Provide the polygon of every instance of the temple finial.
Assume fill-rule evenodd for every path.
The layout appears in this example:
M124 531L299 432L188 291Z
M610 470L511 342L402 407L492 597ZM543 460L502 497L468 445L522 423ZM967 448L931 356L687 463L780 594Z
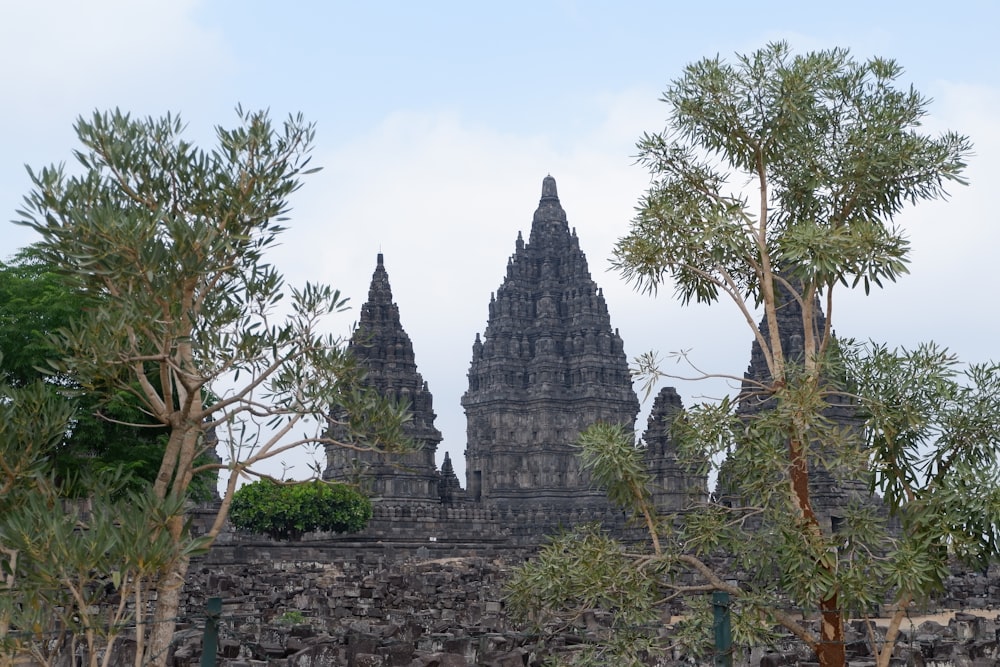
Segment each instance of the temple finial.
M553 199L558 200L557 188L555 179L550 175L548 175L543 179L541 199Z

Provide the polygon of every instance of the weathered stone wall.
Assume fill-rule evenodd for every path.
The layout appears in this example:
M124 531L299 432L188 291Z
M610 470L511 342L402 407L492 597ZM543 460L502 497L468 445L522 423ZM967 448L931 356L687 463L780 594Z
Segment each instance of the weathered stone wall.
M351 535L312 535L298 545L297 549L314 549L334 557L350 557L361 547L387 552L390 559L416 555L417 550L423 548L436 555L500 555L535 548L551 535L569 527L589 523L599 523L614 530L624 541L648 539L643 528L626 525L624 512L608 507L589 507L569 508L539 504L532 507L500 509L494 506L471 502L448 504L396 504L377 502L373 504L373 516L365 530ZM237 535L226 529L219 537L213 550L213 558L222 562L236 558L248 559L252 555L234 556L228 552L264 550L267 554L281 548L279 543L248 535ZM204 532L214 519L216 506L206 505L191 511L195 532Z
M240 535L233 535L191 566L183 614L192 625L181 633L173 664L183 667L199 664L201 631L208 597L223 598L220 663L223 667L333 665L393 667L397 666L536 665L550 652L566 651L587 638L576 631L559 633L547 640L529 634L509 621L503 605L503 585L509 570L529 555L529 550L493 546L492 553L475 555L480 546L439 543L394 543L308 536L303 542L278 544ZM960 614L947 625L904 621L898 665L1000 665L997 643L998 619ZM988 607L1000 604L1000 572L963 574L950 577L947 594L937 603L915 611L928 612L946 608ZM790 638L771 649L742 650L737 665L808 664L809 651ZM873 665L865 627L858 621L847 628L851 665Z
M204 616L207 598L217 596L223 599L220 664L230 667L257 665L377 665L381 666L438 664L461 665L524 664L526 636L513 632L502 609L502 581L512 562L478 557L407 560L400 563L387 563L383 553L370 553L343 560L304 560L288 558L314 553L311 547L299 549L293 546L275 552L257 552L264 558L241 563L222 564L205 560L191 565L183 614L193 621ZM195 640L175 652L175 665L196 664L200 650Z
M307 535L298 543L280 543L241 533L225 532L207 556L192 564L184 613L197 627L203 623L206 598L217 596L224 598L222 666L239 667L254 665L377 665L381 667L440 665L536 665L548 651L566 651L587 638L574 630L543 640L512 626L503 609L503 583L510 569L532 554L543 534L565 526L600 520L639 541L644 533L626 531L620 513L579 510L560 514L552 508L501 510L475 503L382 505L377 503L370 528L356 535ZM959 618L946 627L905 622L900 664L995 665L997 624L991 619ZM971 572L951 576L940 600L914 611L922 613L944 609L993 608L1000 606L1000 570L989 573ZM798 664L808 660L809 651L790 638L770 651L746 649L741 665ZM872 664L866 630L859 626L848 629L852 665ZM192 628L178 649L176 665L195 665L200 654L200 631ZM203 524L215 508L201 508Z

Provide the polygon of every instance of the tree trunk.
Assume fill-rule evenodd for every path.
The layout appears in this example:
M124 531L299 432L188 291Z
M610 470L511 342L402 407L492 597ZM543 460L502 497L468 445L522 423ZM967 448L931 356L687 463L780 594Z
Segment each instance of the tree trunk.
M821 636L816 651L821 667L843 667L847 664L844 640L842 613L838 607L838 597L836 594L821 601Z
M842 614L839 608L839 595L835 592L820 601L821 621L820 639L815 649L821 667L844 667L846 663ZM808 463L805 453L805 448L794 433L789 441L790 474L792 490L807 529L817 534L821 532L817 518L812 508L808 484L809 478ZM820 562L817 566L822 569L830 569Z
M155 667L166 667L170 647L173 637L180 605L180 598L189 564L189 558L185 556L178 559L166 573L157 589L157 598L146 645L146 658L143 663Z
M899 635L899 629L913 596L909 594L905 594L896 602L896 608L886 632L881 648L878 648L873 622L869 621L869 630L872 646L876 648L877 667L888 667L894 651L895 643Z

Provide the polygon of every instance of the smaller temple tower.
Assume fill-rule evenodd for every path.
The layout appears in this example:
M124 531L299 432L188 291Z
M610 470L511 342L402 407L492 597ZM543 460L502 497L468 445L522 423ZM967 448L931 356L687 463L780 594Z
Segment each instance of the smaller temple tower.
M683 409L682 401L674 387L664 387L659 392L654 401L643 437L645 448L645 457L652 480L652 491L654 507L662 514L682 511L694 500L705 500L708 496L707 475L699 474L683 465L678 458L676 445L671 434L673 421Z
M383 394L409 403L412 418L404 427L405 433L420 447L415 451L403 455L358 451L330 445L326 448L327 467L323 475L324 479L361 482L369 494L378 499L399 503L441 502L441 478L435 466L435 451L442 438L440 431L434 426L435 414L432 407L432 396L417 369L412 343L401 324L398 306L393 300L383 255L379 252L367 299L362 307L358 326L347 348L367 369L366 383ZM451 484L448 495L455 497L458 493Z
M809 487L814 510L827 529L834 529L839 522L847 503L860 501L871 502L876 500L870 492L867 478L848 475L842 470L831 469L824 465L824 455L814 456L809 474ZM778 290L777 327L786 362L792 364L802 364L806 351L803 336L803 309L798 300L783 285ZM774 406L773 399L760 393L757 387L771 383L771 375L762 349L758 340L754 339L751 348L751 357L739 399L738 413L748 419ZM833 395L827 399L829 405L823 412L828 420L844 429L862 429L862 422L857 407L846 397ZM827 322L817 297L813 308L814 316L813 329L823 331ZM765 316L758 326L765 340L769 339L769 327ZM720 484L720 492L727 495L728 491Z

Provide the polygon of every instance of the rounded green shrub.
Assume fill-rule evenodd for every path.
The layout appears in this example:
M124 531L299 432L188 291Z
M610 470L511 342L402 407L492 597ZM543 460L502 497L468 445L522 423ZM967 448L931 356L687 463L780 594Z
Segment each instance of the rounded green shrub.
M230 521L237 529L270 536L275 539L298 539L303 533L315 531L357 532L365 528L372 515L371 503L367 497L352 487L344 484L319 481L283 484L264 479L244 486L235 492L230 510Z

